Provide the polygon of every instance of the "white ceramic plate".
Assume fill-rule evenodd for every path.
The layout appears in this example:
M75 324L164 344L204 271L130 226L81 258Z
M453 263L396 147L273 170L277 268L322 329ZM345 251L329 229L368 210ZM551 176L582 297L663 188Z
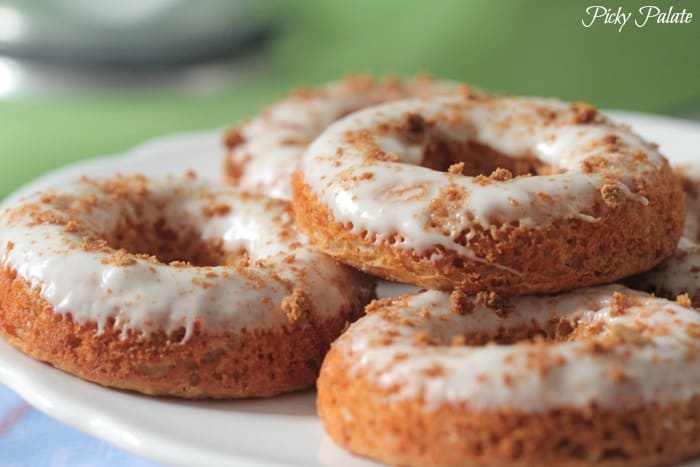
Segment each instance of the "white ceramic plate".
M78 379L27 357L0 341L0 380L38 409L66 424L152 460L167 464L186 465L272 466L313 465L352 467L376 465L345 453L334 445L324 433L315 411L315 393L310 391L259 401L209 402L190 402L171 399L157 399L105 388ZM176 135L156 140L121 155L95 159L71 165L43 176L10 196L6 202L45 186L62 183L83 175L109 175L117 172L155 174L178 173L193 169L201 176L217 181L221 163L220 130ZM676 164L700 159L700 124L656 116L616 112L612 112L613 117L628 123L645 137L660 144L662 152ZM396 294L405 286L382 284L380 295Z

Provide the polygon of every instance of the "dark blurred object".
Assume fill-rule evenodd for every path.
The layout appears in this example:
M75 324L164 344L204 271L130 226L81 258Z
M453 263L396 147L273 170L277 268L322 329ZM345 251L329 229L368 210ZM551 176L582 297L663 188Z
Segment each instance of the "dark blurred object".
M270 31L269 19L249 0L197 0L124 0L105 2L90 0L0 0L0 53L17 58L87 64L153 67L169 64L195 63L236 54L263 39Z
M210 91L230 86L233 78L255 72L257 60L251 54L271 36L274 26L270 15L249 0L198 0L124 0L108 2L89 0L0 0L0 98L28 95L51 95L57 92L88 93L94 90L136 88L171 88L189 92Z

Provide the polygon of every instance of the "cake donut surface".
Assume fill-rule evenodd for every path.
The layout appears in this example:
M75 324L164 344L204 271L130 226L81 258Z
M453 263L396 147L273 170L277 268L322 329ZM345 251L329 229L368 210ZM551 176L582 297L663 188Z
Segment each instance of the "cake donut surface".
M327 432L336 443L352 452L394 465L667 465L700 454L700 314L686 304L673 302L614 285L584 289L555 296L517 297L507 301L492 293L480 293L475 297L456 292L431 291L378 301L368 306L367 315L352 325L332 346L324 362L318 384L318 410Z
M292 208L288 203L189 178L121 176L104 179L85 179L31 195L11 205L0 216L0 334L15 347L34 358L101 385L138 391L147 394L194 398L262 397L312 386L328 344L338 336L347 323L359 317L372 292L372 284L358 272L340 264L307 243L306 238L294 229Z
M610 121L587 104L570 104L550 99L467 95L393 102L361 110L331 125L306 151L292 183L297 223L322 250L346 263L381 277L429 288L449 290L456 286L468 291L490 290L515 295L558 291L610 282L652 267L673 253L681 233L684 213L682 190L668 163L653 144L647 142L626 127Z
M265 109L258 115L227 132L224 141L227 151L224 166L224 178L226 182L251 191L261 192L273 197L291 199L290 181L297 164L307 146L332 122L354 111L384 102L415 97L422 97L457 94L461 92L469 92L465 86L455 82L439 80L419 76L407 79L391 77L377 79L367 76L352 76L314 88L301 88Z

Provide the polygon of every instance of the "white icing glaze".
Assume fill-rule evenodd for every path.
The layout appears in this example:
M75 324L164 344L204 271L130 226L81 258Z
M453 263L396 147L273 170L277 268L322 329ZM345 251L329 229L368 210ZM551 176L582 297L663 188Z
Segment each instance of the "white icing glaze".
M490 98L471 100L455 97L444 97L428 100L420 99L384 104L354 113L330 126L307 150L300 165L305 181L339 222L352 223L354 232L368 231L376 234L377 242L396 232L403 238L394 246L421 251L441 245L477 260L470 251L453 240L472 225L478 224L486 228L512 222L528 227L543 227L560 218L577 218L592 222L597 220L589 214L593 204L601 198L600 189L606 184L616 184L630 201L647 205L648 200L635 192L635 177L648 175L666 163L655 148L625 127L613 124L601 117L596 122L574 124L575 110L568 104L554 100L531 98ZM475 140L511 157L535 157L563 172L552 175L524 176L501 182L482 183L473 177L451 175L416 165L421 159L424 147L399 136L382 134L381 127L402 128L409 114L418 114L433 125L429 132L460 142ZM461 207L452 212L440 230L430 227L431 203L444 203L446 191L454 187L464 195L452 205ZM349 137L367 133L382 151L398 156L397 163L369 158L361 144L355 144ZM594 156L603 156L610 164L606 169L585 171L583 161ZM604 141L612 137L617 139L616 150L610 150ZM639 150L644 154L642 161L634 159ZM545 116L555 114L554 120Z
M673 255L648 272L634 278L631 284L642 289L673 297L687 292L696 305L700 300L700 164L696 163L682 166L677 168L677 172L684 177L685 201L686 215L683 233L676 250Z
M354 272L307 244L306 238L295 231L287 203L259 196L245 195L233 188L183 179L159 178L145 181L149 196L144 198L142 219L165 218L168 226L176 230L185 226L198 225L203 239L222 239L225 250L234 251L245 249L251 258L248 266L177 267L136 257L133 265L120 266L111 261L114 251L86 251L81 246L86 232L71 232L63 225L44 223L35 225L28 207L35 206L65 221L71 217L66 210L73 201L66 202L66 196L83 200L94 196L97 202L95 207L77 217L95 237L117 228L118 220L129 213L135 216L136 208L133 203L113 199L95 183L81 181L30 196L9 207L0 218L0 263L36 288L57 313L69 313L78 323L96 322L101 330L111 317L117 327L148 332L162 330L169 332L184 326L188 337L196 323L209 330L254 330L282 326L289 323L279 304L297 288L303 288L313 301L315 318L330 318L368 292L362 289ZM220 215L206 216L202 209L213 204L229 206L230 210Z
M400 299L382 309L375 310L355 323L333 344L350 364L351 375L361 375L382 390L390 389L387 397L396 399L423 398L428 408L435 408L444 403L466 403L471 410L513 409L522 412L541 412L558 408L583 408L595 404L600 407L619 409L654 402L686 401L700 392L700 368L697 361L700 350L700 313L675 303L616 285L611 285L552 296L513 298L511 311L503 318L476 302L472 313L460 314L450 309L450 295L444 292L428 291ZM516 329L531 325L543 326L562 317L589 330L599 325L602 331L594 337L576 337L558 342L538 343L529 340L508 344L488 344L481 346L450 346L451 339L456 335L469 335L483 331L492 335L498 328ZM601 351L595 351L591 340L603 342L612 330L631 337ZM438 341L438 345L418 345L414 336L422 331ZM620 312L612 304L615 292L622 294L631 303Z
M267 108L259 115L243 125L239 129L243 142L232 149L228 156L233 163L242 169L242 174L237 183L242 188L256 192L262 192L272 197L291 199L290 185L291 177L305 149L329 124L354 111L383 102L420 96L456 94L463 85L449 81L435 81L425 78L418 78L410 80L392 80L376 81L359 78L349 78L342 81L330 83L318 88L296 93Z

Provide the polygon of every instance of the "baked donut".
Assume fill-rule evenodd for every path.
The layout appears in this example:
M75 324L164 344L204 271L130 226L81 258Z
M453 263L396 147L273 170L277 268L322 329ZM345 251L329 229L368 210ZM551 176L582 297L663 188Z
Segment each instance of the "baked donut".
M290 184L292 174L306 147L332 122L356 110L383 102L413 97L455 94L461 92L469 92L465 86L454 82L433 80L427 77L418 77L411 79L387 78L378 80L368 76L353 76L315 88L300 89L265 110L251 120L227 132L224 141L227 151L224 167L224 181L251 191L264 193L270 196L291 199Z
M549 99L472 96L399 101L359 111L331 125L307 150L292 183L297 223L323 251L345 263L381 277L433 289L491 290L508 294L551 292L609 282L650 268L673 253L683 227L683 193L665 158L651 145L624 126L614 124L587 104L569 104Z
M676 172L681 180L685 197L685 206L686 210L684 230L676 250L672 256L665 260L652 270L633 277L626 281L630 286L668 298L673 298L682 294L688 294L695 307L700 307L700 164L689 164L676 168Z
M622 466L667 465L700 454L700 314L692 308L616 285L581 290L556 296L519 297L508 300L484 291L473 298L458 291L453 293L434 291L382 300L368 306L367 315L356 322L333 344L324 361L318 383L318 410L328 434L336 443L354 453L395 465L613 465Z
M32 195L12 205L0 217L0 334L15 347L34 358L101 385L138 391L147 394L194 398L262 397L313 386L326 349L347 323L359 317L372 292L372 284L358 272L340 264L313 247L294 229L292 209L289 203L189 179L122 176L105 179L86 179Z

